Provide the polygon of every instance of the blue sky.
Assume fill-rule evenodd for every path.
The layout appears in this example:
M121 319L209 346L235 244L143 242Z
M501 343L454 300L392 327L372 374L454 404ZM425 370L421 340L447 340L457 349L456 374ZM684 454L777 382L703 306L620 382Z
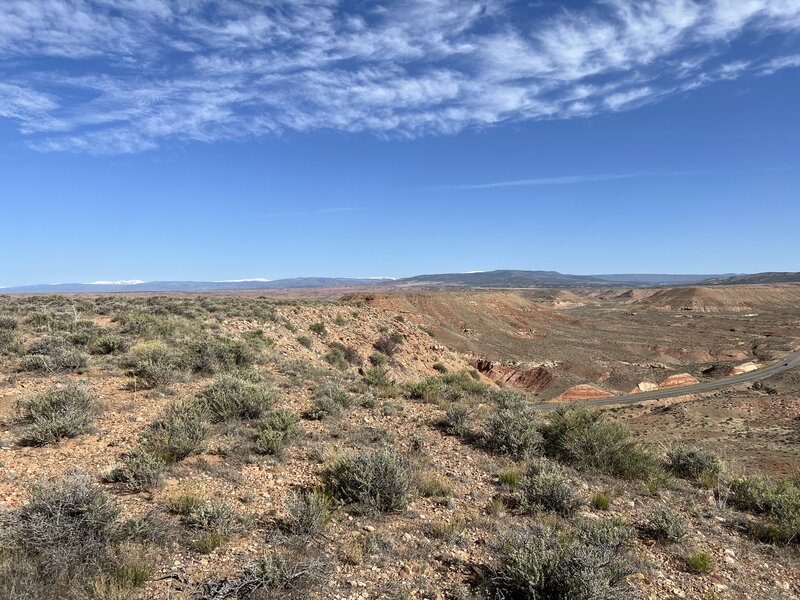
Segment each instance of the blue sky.
M276 278L307 275L380 276L503 268L551 269L574 273L657 272L707 273L800 270L800 0L611 0L592 2L409 0L396 2L237 0L4 0L0 12L0 284L109 280Z

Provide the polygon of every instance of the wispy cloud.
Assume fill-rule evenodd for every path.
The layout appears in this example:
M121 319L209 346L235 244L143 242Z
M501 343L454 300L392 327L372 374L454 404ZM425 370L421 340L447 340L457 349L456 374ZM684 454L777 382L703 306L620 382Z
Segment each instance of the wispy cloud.
M638 178L652 176L672 176L686 174L682 172L638 171L629 173L609 174L579 175L519 179L473 184L456 184L430 187L424 189L433 190L444 190L448 189L463 190L476 190L511 187L550 186L567 185Z
M0 117L14 120L31 145L39 150L99 153L141 152L174 141L219 141L324 129L399 137L449 133L512 121L581 117L633 108L720 81L800 66L797 54L775 55L775 45L758 46L768 33L796 43L800 25L800 0L597 0L579 9L515 0L391 0L378 4L318 0L2 0L0 12Z

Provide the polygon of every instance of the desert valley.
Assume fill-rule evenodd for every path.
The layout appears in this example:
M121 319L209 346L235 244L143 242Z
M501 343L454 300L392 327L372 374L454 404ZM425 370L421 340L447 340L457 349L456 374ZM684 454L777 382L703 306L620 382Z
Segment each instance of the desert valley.
M632 394L682 388L761 370L800 350L800 284L649 287L579 286L523 289L329 288L218 293L25 295L0 297L0 505L4 542L0 557L0 597L33 599L75 597L221 600L225 598L597 598L788 599L800 595L797 545L800 529L800 368L715 390L639 401Z

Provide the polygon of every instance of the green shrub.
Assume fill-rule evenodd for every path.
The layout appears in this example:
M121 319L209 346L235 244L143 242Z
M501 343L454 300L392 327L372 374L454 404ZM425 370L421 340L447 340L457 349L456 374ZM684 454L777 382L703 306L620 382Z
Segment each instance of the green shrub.
M149 453L158 457L168 464L180 461L191 453L198 449L210 431L210 427L203 417L196 403L184 401L170 404L161 416L144 431L142 438L142 445Z
M519 485L517 498L521 509L530 513L544 511L551 511L565 517L571 516L585 503L575 490L576 486L567 476L564 470L556 464L543 460L539 460L532 463Z
M38 340L31 345L22 359L20 367L23 371L43 373L52 373L68 371L73 372L81 372L87 367L87 357L79 350L73 347L67 339L61 335L52 335Z
M329 344L332 352L336 352L342 358L350 365L357 366L363 366L363 359L356 349L350 346L337 342L333 342Z
M560 407L551 414L549 421L540 427L546 455L564 462L596 470L603 473L627 479L653 480L661 477L663 473L659 462L654 455L632 440L628 431L621 423L603 420L600 413L580 407Z
M348 362L345 358L342 352L338 349L335 348L328 351L323 357L326 362L332 366L340 370L346 370L350 366Z
M444 418L441 423L446 433L462 438L466 437L469 433L469 420L470 412L469 407L461 403L454 403L447 406Z
M327 329L324 323L320 322L316 322L309 326L309 330L313 333L321 337L327 336Z
M572 536L559 536L557 531L548 527L533 529L517 529L501 538L494 547L497 564L491 583L498 598L531 599L597 600L614 597L628 575L634 572L629 553L632 536L630 528L615 520L585 522Z
M128 348L128 342L124 337L117 334L109 333L97 337L92 343L90 347L90 352L93 354L105 355L122 353Z
M437 362L433 364L433 369L440 373L441 374L445 374L449 373L447 368L444 364L440 362Z
M258 454L281 455L292 439L296 435L299 416L294 412L288 409L273 409L266 412L257 424L257 431L254 441L254 449Z
M390 358L394 356L399 349L399 343L390 337L384 335L374 342L373 347L374 349Z
M123 363L129 370L131 376L135 378L138 386L149 389L166 387L177 379L178 374L184 365L184 358L182 354L159 341L138 343L131 351Z
M388 358L385 354L378 352L373 352L369 357L369 361L374 367L385 366L388 362Z
M89 428L92 418L98 407L96 399L88 386L84 384L71 383L64 386L57 386L18 402L16 408L20 419L28 425L25 435L25 442L37 445L56 443L65 437L74 437L84 432Z
M702 552L697 552L686 557L687 566L694 572L700 574L710 574L714 569L714 565L712 557L706 553Z
M19 339L14 330L0 329L0 355L8 355L20 353L21 346Z
M287 516L285 525L288 531L296 535L312 535L321 532L330 519L331 515L331 498L322 490L305 490L300 492L292 492L285 505Z
M698 480L703 476L718 477L722 471L722 465L718 457L714 454L690 447L684 446L679 446L670 450L667 454L666 466L671 473L679 477L692 480Z
M364 377L364 381L369 387L386 389L392 387L394 383L390 376L389 372L384 366L376 366L366 370Z
M339 383L335 382L329 382L322 386L317 392L314 397L311 408L307 414L308 418L315 419L323 419L329 417L340 417L352 406L353 400L351 396L347 393Z
M368 510L381 513L402 511L407 506L410 481L409 466L406 459L397 453L390 447L385 446L376 450L343 456L327 470L324 477L326 485L337 498L345 502L357 503Z
M522 402L517 402L496 411L486 420L484 435L484 443L491 450L518 458L532 457L540 454L543 440L537 428L538 415L536 410L529 404Z
M223 537L229 534L235 518L235 514L231 506L223 502L215 501L203 503L190 514L187 523L191 528L209 532L219 533Z
M275 403L276 395L272 388L259 382L254 382L232 374L223 374L212 383L201 390L198 396L200 402L213 421L223 421L231 419L257 419Z
M46 482L39 482L31 488L29 500L22 506L3 515L2 541L4 550L0 554L0 597L36 600L76 599L90 597L92 581L110 567L112 545L117 537L119 509L108 495L92 483L87 475L71 471L62 478Z
M665 507L661 507L649 516L648 520L651 532L655 538L675 543L683 539L688 533L686 522L681 515L670 509Z
M160 484L162 474L167 465L163 458L155 455L140 447L137 447L123 455L119 465L112 470L106 477L106 481L122 483L128 489L133 492L150 491Z
M460 373L447 374L437 377L431 377L419 382L414 383L407 386L408 396L412 399L416 399L430 403L439 404L484 397L488 393L488 389L484 384L474 381L467 373Z
M10 316L0 315L0 330L6 331L10 331L14 330L18 328L18 320Z
M313 339L307 336L300 336L296 338L296 340L300 345L308 349L311 349L313 345Z
M185 343L185 358L189 371L204 375L211 375L235 369L245 369L252 366L257 361L257 353L251 344L244 341L221 337L208 336L204 338L192 339Z
M758 538L771 543L788 543L800 541L800 485L797 477L781 480L753 475L733 478L728 484L732 494L730 500L735 507L764 516L768 523L753 523L753 532Z

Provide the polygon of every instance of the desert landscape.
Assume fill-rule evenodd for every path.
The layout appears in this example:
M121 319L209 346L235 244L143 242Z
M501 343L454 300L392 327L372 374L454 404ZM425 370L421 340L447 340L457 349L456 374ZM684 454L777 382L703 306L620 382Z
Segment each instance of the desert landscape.
M626 398L639 392L676 389L763 369L800 350L800 284L782 283L720 286L479 289L330 288L256 293L9 295L0 297L0 515L4 543L0 552L0 596L10 598L110 598L219 600L229 598L643 598L796 598L800 593L800 478L800 369L710 392L637 402Z

